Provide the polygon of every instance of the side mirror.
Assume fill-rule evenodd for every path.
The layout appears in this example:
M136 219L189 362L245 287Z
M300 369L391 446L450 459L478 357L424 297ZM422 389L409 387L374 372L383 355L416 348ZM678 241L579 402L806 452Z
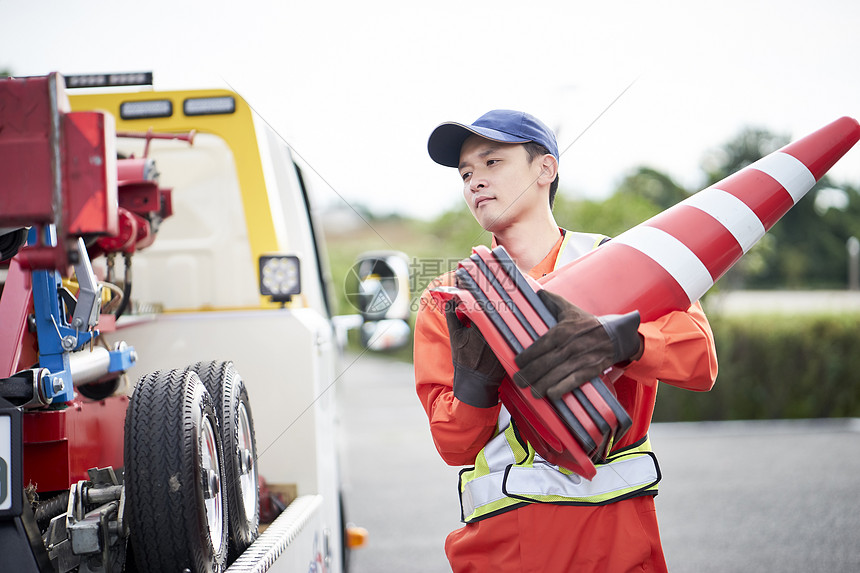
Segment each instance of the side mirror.
M409 343L411 331L409 324L406 321L398 319L384 319L380 321L371 321L363 323L360 330L361 340L362 345L370 350L377 351L381 351L398 349Z

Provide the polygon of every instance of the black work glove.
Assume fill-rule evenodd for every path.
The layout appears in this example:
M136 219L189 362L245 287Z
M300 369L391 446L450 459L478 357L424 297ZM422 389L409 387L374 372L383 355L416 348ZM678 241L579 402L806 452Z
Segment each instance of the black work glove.
M455 303L450 303L445 306L454 369L453 392L456 398L470 405L481 408L490 408L499 402L499 387L506 372L481 334L477 327L463 325L455 313Z
M523 388L530 386L534 396L540 398L546 396L552 399L559 399L568 392L599 375L610 366L637 355L641 348L641 340L638 334L639 318L638 311L622 315L595 316L579 308L558 295L541 289L537 294L557 320L557 324L550 329L516 357L515 361L520 370L514 377L515 384Z

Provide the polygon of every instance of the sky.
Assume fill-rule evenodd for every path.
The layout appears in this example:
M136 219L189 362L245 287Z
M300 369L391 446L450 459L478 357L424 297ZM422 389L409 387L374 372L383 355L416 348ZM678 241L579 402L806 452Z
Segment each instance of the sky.
M568 0L474 2L441 0L419 3L392 0L280 2L169 1L0 0L0 67L19 75L132 71L154 71L156 89L232 87L288 142L309 172L319 205L364 206L375 212L430 218L463 201L457 171L434 164L427 155L426 141L433 128L444 120L470 123L491 108L528 110L557 131L560 150L561 193L572 198L604 198L634 168L645 165L664 171L687 188L699 189L703 182L702 159L748 126L763 128L798 139L844 115L860 118L860 76L856 66L860 50L860 3L855 0L725 0L721 2L658 0L583 2ZM838 181L860 184L860 145L848 153L829 173Z

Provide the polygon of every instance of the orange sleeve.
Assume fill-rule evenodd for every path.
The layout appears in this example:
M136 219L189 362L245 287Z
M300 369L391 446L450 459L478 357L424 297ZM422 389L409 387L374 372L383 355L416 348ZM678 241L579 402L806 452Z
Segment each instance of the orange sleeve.
M450 465L472 465L480 451L496 431L500 405L489 408L477 408L460 401L453 394L453 368L446 320L443 309L438 307L426 291L422 296L416 320L414 338L414 363L417 394L429 418L431 434L437 449L444 461Z
M648 433L656 401L658 381L693 391L706 391L711 389L717 376L717 361L712 331L699 303L695 303L686 311L672 312L654 321L640 325L639 332L644 337L644 349L642 357L628 366L614 385L620 403L632 418L632 427L612 449L621 449L636 442Z
M657 380L675 386L696 391L708 391L713 387L717 374L717 360L713 334L700 304L696 302L685 312L678 311L670 313L654 321L640 325L639 332L644 337L644 349L642 357L626 368L624 375L644 385L653 386Z

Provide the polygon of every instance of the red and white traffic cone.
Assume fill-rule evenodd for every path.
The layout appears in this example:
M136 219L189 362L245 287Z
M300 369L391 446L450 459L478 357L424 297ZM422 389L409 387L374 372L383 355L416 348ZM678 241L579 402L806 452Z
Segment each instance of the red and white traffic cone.
M814 185L860 138L860 124L852 118L843 117L811 134L765 157L624 233L577 260L543 277L542 286L594 314L623 313L638 309L643 322L653 320L673 310L683 310L698 299L792 207L811 189Z

